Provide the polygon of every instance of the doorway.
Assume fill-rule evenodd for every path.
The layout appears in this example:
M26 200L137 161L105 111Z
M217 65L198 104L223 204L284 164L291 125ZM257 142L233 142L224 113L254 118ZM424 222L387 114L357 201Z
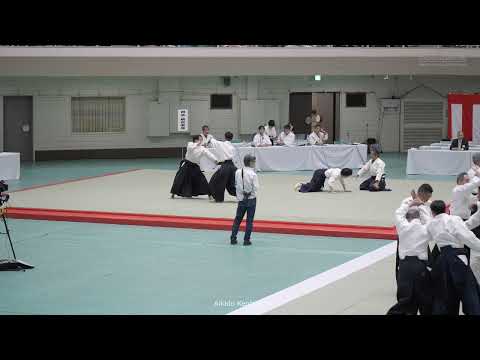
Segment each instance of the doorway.
M310 115L311 111L315 109L322 119L322 127L326 129L329 135L328 143L332 143L336 140L338 131L336 128L338 124L338 118L336 102L338 97L336 93L330 92L324 92L320 93L290 93L289 114L289 118L293 125L296 131L296 134L309 134L311 129L310 126L305 124L305 118Z
M4 152L16 152L20 153L21 161L33 161L33 98L30 96L4 96Z

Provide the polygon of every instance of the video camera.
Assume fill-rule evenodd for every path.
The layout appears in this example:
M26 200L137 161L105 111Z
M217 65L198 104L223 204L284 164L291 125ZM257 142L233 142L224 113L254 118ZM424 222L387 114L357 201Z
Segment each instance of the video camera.
M10 195L6 194L3 193L7 191L8 191L8 183L7 185L4 181L0 181L0 206L9 201Z

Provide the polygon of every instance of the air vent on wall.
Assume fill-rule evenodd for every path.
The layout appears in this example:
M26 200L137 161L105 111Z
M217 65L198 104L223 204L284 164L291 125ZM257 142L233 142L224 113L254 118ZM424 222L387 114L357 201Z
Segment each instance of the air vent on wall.
M431 56L427 56L429 57L425 57L419 58L419 65L422 66L466 66L468 65L467 60L465 57L451 57Z

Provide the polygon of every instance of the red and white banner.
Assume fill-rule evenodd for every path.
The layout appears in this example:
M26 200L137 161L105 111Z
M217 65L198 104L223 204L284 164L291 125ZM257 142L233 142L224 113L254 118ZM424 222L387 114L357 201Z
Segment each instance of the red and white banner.
M463 131L465 138L470 141L476 144L480 144L480 95L458 94L448 94L448 135L450 139L456 138L458 131Z

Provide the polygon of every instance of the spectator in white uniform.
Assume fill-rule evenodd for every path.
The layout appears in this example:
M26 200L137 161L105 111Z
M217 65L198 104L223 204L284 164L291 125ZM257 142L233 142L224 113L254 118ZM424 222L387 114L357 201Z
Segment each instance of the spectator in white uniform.
M270 120L269 119L268 124L265 128L265 132L267 136L269 136L270 139L273 146L273 144L277 137L277 134L275 126L275 122L274 120Z
M420 200L410 198L410 201L403 201L401 205L395 213L395 224L398 236L399 268L397 279L397 303L389 310L387 314L392 315L416 315L419 310L421 315L431 315L432 305L432 291L429 271L427 267L429 235L426 226L421 223L419 205L424 203Z
M202 128L202 132L201 136L203 141L203 146L206 147L213 147L212 140L215 140L213 136L210 134L209 133L209 128L207 125L203 125Z
M446 204L440 200L432 201L431 208L433 218L426 227L430 237L440 249L440 254L433 265L431 273L433 292L432 315L458 315L461 301L463 313L467 315L480 315L480 297L478 284L468 262L468 254L464 246L470 247L475 252L480 252L480 241L467 227L465 223L459 216L445 214Z
M328 133L323 130L322 130L320 125L316 125L313 132L309 135L307 139L309 144L312 145L323 145L328 139Z
M365 174L369 175L369 178L360 184L360 190L377 191L391 191L388 189L386 189L385 175L384 171L385 167L385 163L380 159L380 147L376 144L372 144L370 150L371 159L360 169L356 176L359 177Z
M303 193L310 192L320 192L322 191L331 192L335 190L335 184L340 184L344 192L349 192L346 188L344 181L344 179L352 175L352 169L348 168L341 169L337 168L333 168L329 169L319 169L315 171L312 178L309 183L299 183L294 186L295 190Z
M193 141L188 143L185 159L180 162L179 170L177 171L171 190L171 199L176 195L184 197L189 197L203 195L211 196L208 183L199 166L202 157L206 156L216 163L218 163L217 158L207 149L202 145L202 137L198 135L193 136Z
M295 146L296 142L295 137L295 135L291 129L290 125L286 125L284 126L284 130L279 136L277 144L280 145L291 146L289 147Z
M258 131L253 140L253 145L256 147L262 147L273 146L269 137L265 132L265 127L262 125L258 127Z

